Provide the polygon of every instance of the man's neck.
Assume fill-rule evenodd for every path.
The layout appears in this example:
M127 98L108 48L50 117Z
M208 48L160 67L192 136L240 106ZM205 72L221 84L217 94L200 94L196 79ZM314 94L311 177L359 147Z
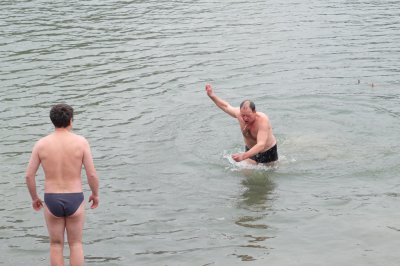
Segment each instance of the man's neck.
M60 133L69 132L71 128L69 125L68 127L64 128L55 128L55 131L56 133Z

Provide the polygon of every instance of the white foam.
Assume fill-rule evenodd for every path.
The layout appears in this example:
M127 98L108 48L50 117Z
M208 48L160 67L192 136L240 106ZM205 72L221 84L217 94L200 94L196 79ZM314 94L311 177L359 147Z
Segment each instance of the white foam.
M279 160L278 162L273 164L274 165L256 164L257 165L251 164L245 161L237 162L232 158L232 153L228 151L224 151L223 158L229 160L227 161L231 164L225 168L232 171L238 171L244 169L249 169L266 171L270 171L278 168ZM234 152L237 153L237 152L238 151Z

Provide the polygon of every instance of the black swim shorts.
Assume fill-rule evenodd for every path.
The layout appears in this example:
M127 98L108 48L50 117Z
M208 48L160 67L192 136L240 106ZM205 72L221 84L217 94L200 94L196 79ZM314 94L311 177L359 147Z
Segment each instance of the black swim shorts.
M275 161L279 160L278 159L277 144L275 144L275 145L265 152L259 153L249 158L259 163L267 163ZM245 147L246 153L249 149L246 145Z
M73 215L77 210L80 206L84 199L83 191L76 193L44 193L44 200L48 209L54 216L61 217L67 217Z

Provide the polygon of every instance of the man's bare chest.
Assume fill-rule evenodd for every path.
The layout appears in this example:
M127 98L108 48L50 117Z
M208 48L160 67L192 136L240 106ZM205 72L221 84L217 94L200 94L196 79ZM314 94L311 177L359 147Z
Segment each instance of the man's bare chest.
M243 123L242 125L241 123L241 129L243 137L249 140L256 141L257 141L257 136L258 130L254 125L250 126Z

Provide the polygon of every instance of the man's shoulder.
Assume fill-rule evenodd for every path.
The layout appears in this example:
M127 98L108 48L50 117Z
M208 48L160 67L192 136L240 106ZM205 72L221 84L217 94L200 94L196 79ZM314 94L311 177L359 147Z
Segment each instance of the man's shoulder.
M54 135L54 133L53 133L43 137L37 141L37 145L45 145L54 141L58 141L60 140L58 136ZM83 136L76 134L72 132L69 132L69 141L78 142L87 142L86 138ZM65 142L65 138L61 138L64 139ZM68 141L68 138L67 139Z
M83 139L85 139L85 137L81 135L77 134L73 132L70 132L71 135L78 138Z
M48 135L43 137L38 140L35 145L38 146L43 145L50 141L52 137L52 134L50 134Z
M51 146L51 135L46 135L48 136L43 137L36 141L36 142L33 147L33 151L39 152L40 151L48 146Z
M262 119L260 120L264 120L268 121L269 119L267 115L265 113L257 111L258 116Z
M258 124L259 128L268 128L270 126L270 122L268 116L264 113L258 112L259 114L259 119Z
M81 143L86 143L88 142L86 138L84 136L74 133L71 132L73 138L74 138L78 141L83 142Z

